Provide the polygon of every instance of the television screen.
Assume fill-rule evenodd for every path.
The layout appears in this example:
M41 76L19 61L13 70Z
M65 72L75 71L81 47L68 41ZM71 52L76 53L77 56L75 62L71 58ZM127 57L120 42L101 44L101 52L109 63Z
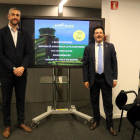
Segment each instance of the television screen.
M83 62L83 53L86 46L94 42L93 33L93 28L98 25L105 27L104 26L104 19L80 19L68 18L60 17L62 18L57 17L40 18L36 18L22 17L21 20L21 28L26 31L27 31L31 38L33 43L32 50L33 53L32 58L30 65L30 67L82 67Z

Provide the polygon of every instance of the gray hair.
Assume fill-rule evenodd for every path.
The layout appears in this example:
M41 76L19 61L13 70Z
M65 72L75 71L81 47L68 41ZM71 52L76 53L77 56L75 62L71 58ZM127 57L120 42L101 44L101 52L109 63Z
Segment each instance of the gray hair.
M21 12L18 8L14 7L12 8L10 8L8 14L9 15L12 10L16 10L20 12L20 16L21 16Z

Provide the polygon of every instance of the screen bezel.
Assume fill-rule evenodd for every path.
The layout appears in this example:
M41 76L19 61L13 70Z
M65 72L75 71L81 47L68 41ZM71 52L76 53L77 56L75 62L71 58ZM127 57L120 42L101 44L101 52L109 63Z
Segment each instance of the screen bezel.
M54 20L52 19L56 20L54 19L59 20L76 20L81 21L79 20L84 21L101 21L102 27L105 28L105 18L90 18L76 17L63 17L49 16L21 16L21 18L19 26L22 30L22 19L50 19ZM28 68L82 68L82 65L29 65Z

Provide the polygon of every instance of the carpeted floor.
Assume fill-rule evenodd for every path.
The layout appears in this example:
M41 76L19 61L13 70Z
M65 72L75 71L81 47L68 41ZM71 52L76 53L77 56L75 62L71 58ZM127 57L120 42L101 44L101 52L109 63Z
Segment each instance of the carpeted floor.
M45 119L41 120L39 125L38 127L33 129L32 133L27 133L22 131L21 129L17 128L16 119L17 119L16 114L16 109L15 104L11 104L11 111L12 129L12 133L9 139L10 140L113 140L131 140L132 133L133 129L133 126L128 122L127 118L124 118L123 121L121 131L117 136L112 136L108 131L106 128L106 124L105 119L101 118L101 123L97 129L93 130L89 130L89 127L84 126L83 124L85 120L81 118L74 115L61 114L57 115L51 115L49 116ZM33 118L45 112L47 108L48 105L52 105L52 101L47 103L26 103L26 118L25 123L30 126ZM85 101L72 101L72 104L76 105L78 107L85 106L91 101L87 100L83 100ZM5 138L4 139L2 135L4 128L2 124L2 118L1 105L0 108L0 140L4 140ZM88 115L92 116L92 110L91 108L87 109L82 108L80 111ZM114 119L114 128L118 131L119 119ZM136 130L135 136L134 140L140 140L140 131ZM60 103L58 107L63 107L64 103Z

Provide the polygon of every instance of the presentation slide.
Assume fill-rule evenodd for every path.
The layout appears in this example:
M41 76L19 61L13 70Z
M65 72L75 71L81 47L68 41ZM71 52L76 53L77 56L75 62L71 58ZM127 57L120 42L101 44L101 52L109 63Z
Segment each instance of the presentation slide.
M35 65L43 65L47 64L54 65L82 65L83 53L85 46L87 46L89 42L89 21L85 21L65 20L57 20L39 19L35 19L34 34L34 39L35 37L34 43L35 43L34 47L35 51Z
M50 68L54 67L75 68L82 68L83 62L83 55L85 47L95 42L93 35L93 29L97 26L103 26L104 28L104 19L95 19L89 18L91 19L83 18L82 19L78 18L79 19L68 17L40 17L42 18L36 17L22 17L21 19L21 23L20 28L24 30L29 34L31 41L31 49L32 53L31 60L29 66L30 67L32 68L37 67L45 67Z

